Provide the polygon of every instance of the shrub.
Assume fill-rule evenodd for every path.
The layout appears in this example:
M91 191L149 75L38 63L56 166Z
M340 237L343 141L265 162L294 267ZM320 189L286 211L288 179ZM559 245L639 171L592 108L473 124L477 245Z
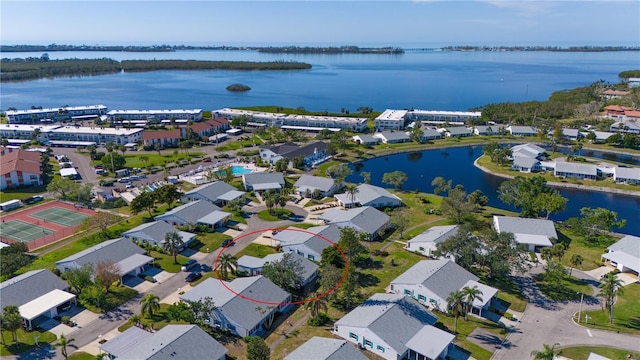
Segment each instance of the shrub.
M508 319L508 320L512 320L513 318L513 314L506 312L504 315L504 317Z
M145 280L150 282L152 283L156 283L157 281L156 279L150 276L145 276L144 278Z

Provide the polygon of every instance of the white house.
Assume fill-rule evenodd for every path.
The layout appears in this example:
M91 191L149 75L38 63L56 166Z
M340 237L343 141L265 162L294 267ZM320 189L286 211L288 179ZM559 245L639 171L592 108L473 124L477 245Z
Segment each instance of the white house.
M511 147L512 154L512 158L524 157L536 159L540 159L545 153L545 149L537 145L529 143L521 144Z
M481 296L473 302L472 313L482 316L482 311L489 308L497 292L496 289L478 282L479 278L447 258L438 260L424 260L420 261L392 281L390 287L390 292L410 296L422 304L441 311L447 311L447 299L451 293L467 287L471 288L476 287L482 292Z
M154 221L152 222L142 224L128 231L122 233L122 237L132 240L150 244L154 246L163 247L165 242L165 237L167 233L172 232L178 233L186 247L191 242L195 239L196 234L178 230L166 222L164 221Z
M602 257L610 262L610 264L620 271L623 272L634 272L640 277L640 237L631 235L627 235L607 248L607 253L603 254Z
M261 275L263 267L267 264L281 261L285 256L289 256L291 261L299 262L302 267L301 280L300 286L303 287L307 285L316 279L319 266L305 257L294 252L279 252L274 254L270 254L262 258L245 255L238 259L237 264L237 270L246 272L250 276Z
M488 136L497 135L499 134L500 126L498 125L489 126L477 125L478 126L474 126L473 131L474 134L480 136Z
M380 139L367 134L360 134L352 137L352 139L355 143L363 145L375 145L379 143Z
M537 130L529 126L520 126L510 125L506 127L507 132L509 132L512 136L516 136L529 137L537 136Z
M334 323L333 334L355 344L360 348L371 352L382 358L391 360L410 359L445 359L455 336L433 326L437 321L437 317L408 296L393 294L375 294L362 304Z
M410 141L410 137L406 132L400 131L384 131L386 132L374 133L373 137L380 140L382 143L389 144L408 142Z
M554 241L558 240L558 236L553 223L551 220L524 218L501 216L493 216L493 225L495 230L499 233L505 232L514 234L516 242L527 245L529 251L535 251L541 247L547 247L552 246Z
M294 184L295 192L299 195L303 197L312 197L317 190L321 197L332 196L336 192L338 188L336 185L334 180L330 178L314 176L310 175L302 174Z
M524 157L516 157L513 161L511 166L511 170L513 170L525 173L537 172L542 170L541 163L540 161L534 158Z
M328 157L326 152L327 148L327 144L323 142L319 141L307 144L301 146L291 142L279 145L271 146L260 146L259 153L262 160L270 164L275 164L277 161L285 158L289 160L289 168L293 168L293 159L301 157L306 165L312 167L318 163L327 159Z
M613 168L613 178L616 183L632 184L636 185L640 184L640 168L633 168L617 166Z
M446 130L446 136L451 137L465 137L472 136L474 132L470 129L466 127L462 126L463 127L447 127Z
M361 233L367 234L369 240L373 240L377 238L391 226L390 216L372 207L366 206L344 210L333 208L318 216L319 219L325 221L326 224L333 224L341 228L350 227Z
M107 359L134 359L141 360L178 359L201 359L222 360L226 359L227 349L197 325L175 325L169 324L156 332L152 332L133 326L99 346L100 352L107 354Z
M337 339L314 336L296 349L284 357L284 360L367 360L368 358L354 346L345 340L339 340Z
M122 238L108 240L75 254L56 262L55 267L62 272L80 268L84 265L91 264L94 266L101 262L112 262L117 265L120 270L120 275L121 279L128 275L132 276L136 276L144 271L146 265L154 261L152 257L145 255L145 250L134 244L130 239Z
M596 180L597 178L597 166L590 164L585 164L569 162L561 161L555 161L554 176L558 177L575 178L579 179Z
M282 247L283 252L295 253L310 260L317 261L321 260L322 251L326 248L335 244L340 240L341 233L339 227L334 225L324 225L309 228L305 230L294 227L290 227L280 231L272 237L274 244Z
M220 279L208 278L179 297L183 300L197 301L207 297L211 297L216 307L209 319L209 326L225 329L240 337L262 335L278 313L285 312L291 305L291 295L274 284L268 278L261 276L248 277L237 278L230 282L221 283Z
M230 201L241 198L245 193L236 189L236 188L222 181L216 181L199 187L187 192L182 197L180 201L184 203L197 200L205 200L219 206L223 206Z
M161 215L155 217L154 219L158 221L162 220L175 226L178 225L182 226L189 224L203 224L211 227L212 228L218 228L224 226L232 214L222 211L221 208L205 200L196 200L177 207Z
M394 207L402 206L402 200L397 196L391 193L387 190L381 187L368 184L362 184L357 186L357 192L353 195L345 193L339 194L334 196L340 206L347 208L358 206L369 206L377 208Z
M446 226L434 226L426 230L408 241L405 249L427 256L431 257L436 249L437 244L447 240L457 234L459 226L455 225L448 225Z
M251 173L242 175L243 184L246 191L250 191L261 192L271 190L280 191L285 185L285 181L282 173L278 172L272 173Z

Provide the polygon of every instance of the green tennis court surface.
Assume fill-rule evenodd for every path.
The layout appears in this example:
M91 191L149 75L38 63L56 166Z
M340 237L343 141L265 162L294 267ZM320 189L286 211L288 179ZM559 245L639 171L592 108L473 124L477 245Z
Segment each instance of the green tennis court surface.
M17 241L26 242L30 242L50 234L54 233L54 231L18 220L12 220L1 224L0 225L0 234L4 237Z
M57 207L52 207L39 212L34 213L29 216L58 224L63 226L70 227L80 224L83 220L90 216L80 212Z

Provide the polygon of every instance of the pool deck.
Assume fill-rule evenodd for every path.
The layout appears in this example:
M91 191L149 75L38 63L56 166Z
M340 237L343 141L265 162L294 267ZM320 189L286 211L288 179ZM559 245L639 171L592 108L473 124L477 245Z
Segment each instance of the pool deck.
M180 173L179 178L195 185L202 185L211 182L206 179L206 173L211 172L215 172L220 170L221 166L235 166L242 167L251 171L245 173L250 173L263 172L268 170L268 168L258 167L251 163L236 162L232 162L221 165L210 166L202 169L200 171L181 174ZM234 174L235 178L244 174Z

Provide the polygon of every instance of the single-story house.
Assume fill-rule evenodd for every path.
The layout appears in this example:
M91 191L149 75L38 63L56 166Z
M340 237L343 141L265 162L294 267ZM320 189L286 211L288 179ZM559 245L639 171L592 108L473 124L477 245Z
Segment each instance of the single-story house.
M341 340L337 339L314 336L289 354L284 357L284 360L308 360L312 359L317 360L367 360L368 358L364 355L355 347L345 340Z
M477 287L482 293L481 298L475 299L472 305L472 313L482 316L482 311L489 308L497 292L495 288L479 283L479 278L449 259L441 259L437 260L421 260L391 282L390 289L391 293L408 295L417 300L422 304L441 311L447 311L447 299L452 292L468 287Z
M27 327L32 328L43 322L53 318L63 311L67 307L76 302L76 296L68 292L69 285L64 281L47 269L41 269L27 272L0 283L0 303L2 307L9 305L14 305L18 306L21 316L25 321Z
M529 143L521 144L511 147L512 154L512 158L524 157L540 159L540 157L544 155L545 149L537 145Z
M313 196L314 192L319 191L321 197L332 196L338 189L334 180L330 178L308 175L304 174L294 183L295 193L303 197L309 197Z
M474 134L480 136L487 136L498 135L499 133L499 126L497 125L491 126L477 125L479 126L474 126L473 131Z
M177 232L182 239L185 247L195 239L196 234L178 230L165 221L152 221L154 222L145 223L123 233L122 232L122 237L132 240L150 244L154 246L163 247L165 242L165 235L170 232Z
M537 136L537 130L533 128L530 126L518 126L510 125L506 127L507 132L509 132L512 136L516 136L531 137Z
M360 348L371 352L385 359L393 360L402 359L445 359L447 355L455 336L433 326L438 320L436 316L407 296L396 294L383 294L379 293L372 296L362 304L334 323L333 334L353 343Z
M459 126L461 127L447 127L446 130L446 136L451 137L465 137L472 136L473 134L473 130L463 126Z
M384 132L376 133L372 136L375 138L386 144L390 144L408 142L410 141L410 137L406 132L402 131L386 131Z
M293 168L293 159L299 157L303 157L305 164L312 167L328 158L326 151L327 149L327 144L319 141L301 146L294 143L286 143L281 145L269 146L260 146L259 152L261 159L271 164L275 164L279 160L285 158L289 160L289 168Z
M75 254L56 262L56 268L62 272L80 268L86 264L91 264L94 266L101 262L112 262L119 267L121 280L126 275L136 276L144 271L145 266L154 260L152 257L145 255L145 250L134 244L130 239L124 238L118 238L116 239L108 240Z
M609 137L610 137L615 134L614 132L594 131L593 132L596 138L592 141L595 143L605 143Z
M494 229L499 233L505 232L514 234L516 243L528 245L528 251L534 251L541 247L549 247L553 245L553 242L557 240L558 236L553 223L551 220L500 216L493 216L493 223Z
M243 184L246 191L254 191L259 192L271 190L280 191L285 185L285 181L282 173L278 172L274 172L272 173L251 173L242 175Z
M350 227L360 232L367 234L369 240L374 240L383 234L391 225L390 216L370 206L361 207L344 210L333 208L318 216L319 219L325 221L326 224L333 224L341 228Z
M436 247L438 243L445 241L457 234L459 227L458 225L448 225L446 226L434 226L426 230L408 241L405 248L409 251L415 252L429 257L433 256L433 252L437 249Z
M212 228L218 228L223 226L228 221L232 214L222 211L220 207L204 200L196 200L177 207L165 213L154 218L157 221L165 221L175 226L177 225L182 226L189 224L202 224L210 226Z
M424 129L422 130L422 134L420 137L420 141L426 141L431 140L438 139L442 138L442 133L441 133L434 129L428 128L430 129Z
M540 161L534 158L524 157L515 157L511 166L511 170L513 170L525 173L537 172L542 170Z
M352 141L353 141L358 144L365 145L375 145L379 143L380 139L368 134L360 134L352 137Z
M632 184L636 185L640 184L640 168L633 168L616 166L613 170L613 178L616 183Z
M579 130L580 129L575 129L563 128L562 131L562 138L570 140L576 140L581 139L582 135Z
M620 272L627 272L631 271L636 273L640 277L640 237L631 235L627 235L607 248L607 253L603 254L602 258L608 260L612 266L616 267Z
M263 327L268 328L274 316L278 313L287 311L291 304L291 295L274 284L268 278L261 276L237 278L230 282L221 283L219 279L209 278L179 297L184 301L197 301L206 297L211 297L216 307L212 313L208 322L209 326L225 329L240 337L259 335L265 333Z
M555 162L554 176L558 177L575 178L581 179L596 180L598 172L596 165L560 161Z
M101 353L105 353L108 359L122 359L155 360L176 358L177 359L202 359L225 360L228 350L216 340L197 325L173 325L169 324L156 332L145 331L137 326L133 326L99 346Z
M241 198L245 193L228 184L223 181L217 181L211 183L205 184L185 193L181 198L181 202L185 203L197 200L205 200L219 206L223 206L230 201Z
M282 260L286 256L290 256L292 261L299 262L303 269L302 275L302 281L300 286L303 287L314 281L317 276L319 266L305 257L294 252L280 252L268 255L263 258L259 258L247 255L245 255L238 259L237 264L237 270L247 272L249 276L261 275L262 268L269 263L274 263Z
M630 121L624 121L622 122L618 122L611 125L609 130L612 132L620 132L629 133L640 134L640 124L636 122Z
M324 225L309 228L305 230L294 227L290 227L275 234L272 238L276 245L280 245L285 253L295 253L310 260L317 261L321 260L322 250L339 242L341 236L340 227L333 225Z
M394 207L402 206L402 200L397 196L391 193L387 190L381 187L368 184L362 184L357 187L357 191L352 199L351 194L344 193L335 195L335 199L338 201L339 205L348 208L359 206L369 206L377 208Z

